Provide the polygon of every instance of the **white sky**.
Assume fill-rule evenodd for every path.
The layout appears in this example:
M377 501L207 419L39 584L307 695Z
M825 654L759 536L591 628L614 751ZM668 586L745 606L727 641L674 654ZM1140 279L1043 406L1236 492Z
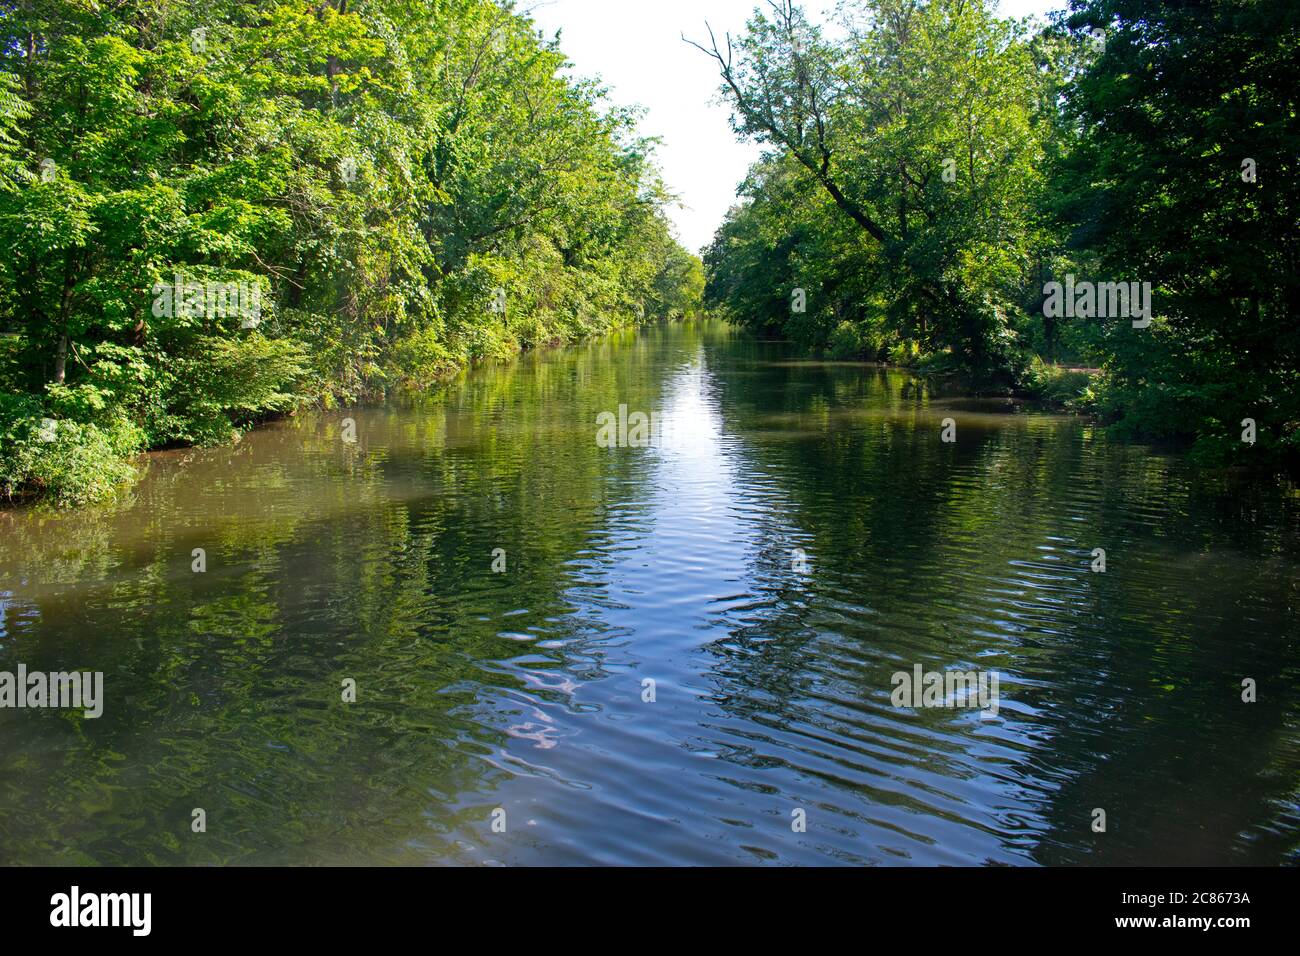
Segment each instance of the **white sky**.
M643 134L663 138L657 155L667 184L681 199L682 206L671 211L679 237L687 248L697 252L708 243L734 199L736 187L760 151L755 144L736 142L728 123L729 111L716 102L719 79L710 59L681 40L682 33L699 42L707 38L706 19L718 35L740 33L758 0L524 0L519 7L529 12L548 36L561 29L561 46L581 76L601 79L616 103L643 106L647 111L640 126ZM1066 0L1000 0L1004 16L1027 16L1066 6ZM833 6L833 0L809 0L807 7L814 14Z

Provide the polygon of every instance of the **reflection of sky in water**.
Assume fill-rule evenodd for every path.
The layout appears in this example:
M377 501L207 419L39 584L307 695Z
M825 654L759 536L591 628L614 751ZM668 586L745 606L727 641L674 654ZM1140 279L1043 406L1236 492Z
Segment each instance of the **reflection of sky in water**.
M790 362L787 352L703 323L657 328L471 372L441 391L380 406L301 415L250 434L235 447L158 454L119 507L57 514L13 511L0 526L0 668L104 670L104 717L0 712L0 862L917 863L1295 863L1300 745L1295 498L1279 487L1213 480L1147 448L1105 444L1088 424L920 391L901 373L841 363ZM919 663L930 669L996 669L1002 676L999 718L982 722L975 710L892 708L890 675ZM598 448L596 416L623 404L670 425L664 448ZM198 793L215 821L202 844L182 839ZM1239 674L1261 678L1260 703L1240 705ZM1088 827L1096 805L1117 825L1099 842ZM357 679L358 704L339 704L341 678ZM957 419L957 445L938 442L940 419ZM337 441L341 418L356 419L357 444ZM1095 546L1107 547L1108 573L1089 572ZM489 812L507 810L508 833L491 834ZM192 548L207 549L208 573L191 573ZM508 573L491 573L493 549L507 550ZM790 831L794 808L807 810L808 833ZM808 573L792 569L793 548L807 551ZM657 701L642 702L643 680L655 680Z

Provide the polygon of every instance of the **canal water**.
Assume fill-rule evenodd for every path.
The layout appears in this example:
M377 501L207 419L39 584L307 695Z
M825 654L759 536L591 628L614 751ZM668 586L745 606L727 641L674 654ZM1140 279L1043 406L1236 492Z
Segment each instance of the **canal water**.
M103 672L102 716L75 709L0 708L0 864L1272 864L1300 862L1300 498L1284 483L1208 474L1150 448L1109 442L1088 421L944 394L898 371L810 359L712 322L652 327L467 373L435 392L379 406L299 415L254 432L232 447L159 453L116 505L64 513L23 510L0 513L0 672ZM997 676L996 714L962 693L896 707L895 687L915 670ZM656 443L640 446L637 412L654 419Z

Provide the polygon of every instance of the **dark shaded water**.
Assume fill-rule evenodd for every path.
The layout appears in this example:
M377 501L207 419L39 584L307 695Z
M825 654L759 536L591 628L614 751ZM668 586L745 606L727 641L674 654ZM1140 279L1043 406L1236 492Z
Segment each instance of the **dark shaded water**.
M1104 443L1086 423L928 395L899 372L800 361L713 324L652 329L467 375L440 393L405 404L300 417L247 436L237 447L157 456L127 502L103 511L0 514L0 670L103 670L106 702L99 720L62 710L0 710L0 863L606 863L669 864L1294 863L1300 860L1299 499L1282 485L1215 481L1149 449ZM971 708L894 708L891 675L914 667L998 672L1000 712L990 721ZM596 417L623 404L675 422L669 448L598 448ZM1258 681L1258 702L1242 703L1242 678ZM939 440L944 417L957 421L956 444ZM340 440L342 419L355 419L356 443ZM193 548L206 550L207 572L191 571ZM191 832L195 807L206 810L207 833ZM1107 832L1093 833L1093 808L1107 811ZM1096 547L1106 549L1106 573L1090 570ZM344 679L356 680L356 703L341 700ZM505 549L506 573L491 569L496 548ZM492 832L494 809L504 809L505 833Z

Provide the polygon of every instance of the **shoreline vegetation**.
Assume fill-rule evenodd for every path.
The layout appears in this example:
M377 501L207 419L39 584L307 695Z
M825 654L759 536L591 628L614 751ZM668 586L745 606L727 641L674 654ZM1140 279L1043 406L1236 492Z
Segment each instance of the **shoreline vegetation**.
M636 133L636 112L614 106L597 83L571 78L557 38L545 38L525 12L486 0L281 0L259 3L133 0L109 6L48 0L6 8L0 20L0 242L8 253L0 265L0 500L76 505L109 498L133 475L132 457L145 450L222 444L268 418L311 405L330 408L434 383L460 368L700 309L703 264L673 238L665 211L673 200L654 162L655 142Z
M1068 8L1043 20L1002 18L990 0L849 0L824 24L790 0L763 3L742 34L684 38L714 62L735 133L765 147L705 256L707 307L762 334L794 340L812 354L881 360L922 373L962 375L976 390L1013 392L1094 415L1117 437L1186 447L1197 464L1300 473L1300 326L1293 318L1300 286L1300 6L1239 0L1061 0Z

